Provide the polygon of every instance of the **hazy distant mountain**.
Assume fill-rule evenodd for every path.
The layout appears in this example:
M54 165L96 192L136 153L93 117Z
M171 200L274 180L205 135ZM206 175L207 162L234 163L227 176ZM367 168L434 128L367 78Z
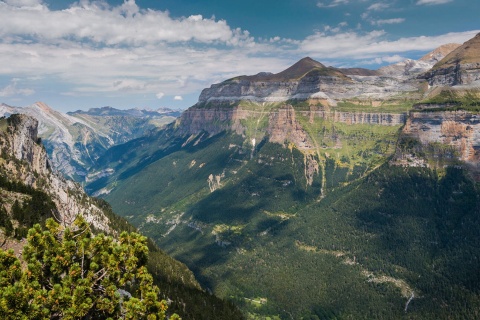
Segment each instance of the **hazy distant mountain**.
M48 153L52 160L52 166L66 176L79 181L84 181L88 169L111 146L137 138L174 120L181 112L167 109L151 110L132 109L126 110L120 110L109 107L91 109L87 111L76 111L65 114L54 110L44 103L38 102L30 106L24 107L12 107L4 104L0 104L0 116L7 116L14 113L21 113L29 115L39 120L39 135L43 140Z
M402 76L414 76L427 71L431 69L434 65L446 56L451 52L460 46L460 44L447 44L439 47L424 56L418 60L413 60L409 59L390 65L382 67L378 70L379 73L384 75L401 77Z

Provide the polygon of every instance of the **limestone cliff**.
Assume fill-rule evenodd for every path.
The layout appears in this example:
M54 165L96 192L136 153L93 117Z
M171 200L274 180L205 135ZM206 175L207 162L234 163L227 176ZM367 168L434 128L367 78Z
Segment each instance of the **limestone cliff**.
M424 78L428 81L431 86L456 86L460 85L467 86L478 86L480 83L480 33L453 51L440 61L429 71L422 76Z
M402 79L382 75L377 72L358 69L339 69L331 67L327 67L308 57L299 61L288 69L276 74L264 72L253 76L242 76L227 80L218 84L214 84L209 88L203 90L199 98L199 105L217 102L236 102L244 100L259 102L284 102L288 100L302 100L313 99L320 100L327 105L336 105L337 101L354 98L367 99L375 98L380 99L388 99L402 93L418 91L417 84L413 82L406 82Z
M53 213L57 220L65 224L71 223L77 214L81 214L96 228L107 232L111 232L108 219L104 214L84 192L80 185L65 179L51 170L47 154L38 137L38 120L25 115L12 115L9 119L1 118L0 143L2 156L0 160L0 173L10 181L17 181L29 186L47 193L55 204L57 211Z
M403 150L399 150L393 163L406 166L419 166L442 167L446 165L465 165L477 175L480 173L480 114L466 111L443 111L441 112L411 112L401 135L400 142L405 141L405 138L413 138L415 141L403 144Z

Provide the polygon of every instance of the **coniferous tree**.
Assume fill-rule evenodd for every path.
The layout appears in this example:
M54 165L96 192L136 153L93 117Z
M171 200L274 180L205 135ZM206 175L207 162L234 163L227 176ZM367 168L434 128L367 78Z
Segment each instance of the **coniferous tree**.
M6 251L0 250L0 318L7 319L165 319L167 303L158 299L159 292L146 268L148 253L146 238L135 233L122 232L118 240L102 234L93 235L88 224L82 218L78 218L70 228L65 228L48 218L45 231L37 223L28 233L28 244L24 247L23 256L27 267L22 271L21 263L15 256L12 250ZM169 319L179 319L176 314Z

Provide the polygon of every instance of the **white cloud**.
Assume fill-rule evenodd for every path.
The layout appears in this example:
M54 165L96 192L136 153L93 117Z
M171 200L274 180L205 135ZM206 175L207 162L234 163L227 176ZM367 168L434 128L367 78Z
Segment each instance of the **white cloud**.
M475 36L479 30L465 32L449 33L443 35L435 36L406 37L395 40L387 40L385 31L373 31L368 33L362 34L351 32L341 33L330 35L320 32L318 32L306 38L300 46L300 50L312 56L326 59L345 58L359 60L381 56L390 53L395 53L397 54L412 51L428 51L447 43L461 43Z
M43 1L41 0L4 0L2 1L11 6L12 6L20 8L39 8L43 6Z
M231 29L224 20L205 19L200 15L177 18L171 18L168 12L140 9L133 0L125 1L122 5L111 7L101 2L85 0L73 4L70 8L63 10L50 10L38 0L20 0L22 5L12 5L18 1L10 0L6 2L0 2L0 38L15 37L29 42L32 38L45 42L58 43L67 39L74 39L78 41L89 41L96 44L113 45L119 45L124 44L138 46L157 44L163 42L170 43L192 41L200 43L219 43L227 45L247 45L252 42L248 32L237 29ZM32 5L41 8L41 11L31 9Z
M0 97L8 97L20 95L25 96L33 95L32 94L36 92L32 89L24 88L18 88L17 84L19 80L17 79L12 79L10 84L9 84L3 88L0 88Z
M317 3L317 7L322 8L329 8L336 7L340 5L347 4L349 3L349 0L334 0L328 3L323 2L319 2Z
M390 5L385 3L375 3L371 5L367 8L367 10L372 11L382 11L390 7Z
M183 100L183 97L182 96L178 96L178 95L174 97L174 100L181 101Z
M433 5L444 4L452 1L454 0L418 0L417 3L417 5Z
M393 19L388 19L372 20L371 23L373 25L379 25L377 26L388 24L399 24L405 22L405 18L391 18Z
M385 31L377 30L366 33L360 29L347 31L348 25L343 22L300 40L274 37L255 42L246 31L230 28L226 21L204 18L198 14L183 18L173 18L166 12L140 9L133 0L125 1L121 6L110 6L104 2L81 0L66 10L50 10L41 0L0 0L0 77L7 78L19 77L40 85L52 81L62 84L62 94L72 97L83 96L109 98L136 95L163 98L165 93L174 92L185 103L191 95L210 85L241 74L255 74L261 71L280 72L297 60L307 55L327 64L343 63L347 59L351 65L375 60L384 62L395 61L409 51L427 51L446 43L463 42L473 37L478 31L452 33L434 37L414 37L389 40ZM0 96L25 95L35 93L32 89L23 88L24 83L14 81L4 88L0 88ZM354 2L345 0L328 0L328 5L339 5ZM377 25L401 22L393 19L377 20Z

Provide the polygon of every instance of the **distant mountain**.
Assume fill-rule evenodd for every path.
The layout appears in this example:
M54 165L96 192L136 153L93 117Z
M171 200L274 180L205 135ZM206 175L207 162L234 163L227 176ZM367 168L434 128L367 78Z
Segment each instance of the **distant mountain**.
M4 104L0 104L0 116L6 116L16 113L27 114L39 120L39 135L42 139L49 155L52 160L52 166L66 176L80 182L85 180L88 168L95 164L96 160L111 146L137 138L174 120L181 113L169 109L149 110L132 109L126 110L120 110L109 107L91 109L87 111L78 111L65 114L54 110L44 103L38 102L32 105L22 108L9 106Z
M418 75L429 70L438 62L446 56L451 52L460 46L460 44L447 44L439 47L429 53L428 53L418 60L413 60L409 59L390 65L382 67L377 71L383 75L400 77L404 76L408 76L410 77Z
M209 88L203 90L199 98L198 104L244 101L265 102L277 102L291 100L316 100L334 107L339 102L352 99L357 100L369 101L373 100L384 101L397 98L418 91L418 80L408 82L394 77L387 77L376 71L358 68L343 69L328 67L308 57L302 59L282 72L275 74L263 72L252 76L241 76L230 79L218 84L214 84Z
M480 33L454 50L432 67L432 70L428 71L423 77L428 81L431 86L456 86L460 85L473 87L474 88L480 86Z

